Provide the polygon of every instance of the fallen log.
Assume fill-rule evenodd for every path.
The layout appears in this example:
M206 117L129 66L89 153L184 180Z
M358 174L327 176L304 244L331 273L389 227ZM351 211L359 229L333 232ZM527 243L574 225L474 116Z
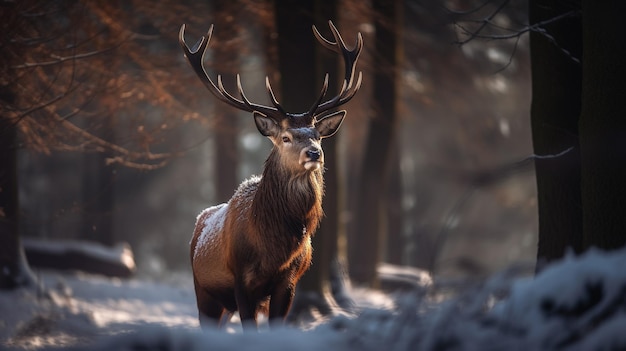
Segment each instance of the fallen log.
M433 284L432 278L428 272L424 270L412 267L404 266L399 266L386 263L382 263L378 265L377 269L380 281L380 289L387 292L410 291L419 291Z
M29 264L33 267L62 270L74 270L114 277L120 277L124 278L132 276L136 269L133 253L128 243L119 243L112 247L105 246L95 242L75 240L49 240L30 238L23 238L22 242Z

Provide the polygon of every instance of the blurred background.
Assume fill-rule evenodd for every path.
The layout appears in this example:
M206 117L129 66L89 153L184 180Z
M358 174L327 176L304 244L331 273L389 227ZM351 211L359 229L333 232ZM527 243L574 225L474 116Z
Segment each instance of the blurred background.
M4 2L0 7L6 39L3 43L3 90L11 89L11 104L4 105L3 115L15 118L19 199L20 236L24 238L91 240L108 246L127 241L134 252L138 273L158 278L174 271L189 271L189 243L197 214L206 207L226 201L240 182L253 174L260 174L272 144L258 133L251 115L222 104L206 90L185 59L177 39L180 26L186 23L186 40L190 47L214 24L215 28L204 63L210 78L222 74L227 90L236 94L235 75L240 74L246 95L255 103L269 104L264 77L268 75L280 102L291 112L304 112L310 105L297 106L288 96L298 94L312 105L327 71L334 91L343 83L342 59L318 45L310 29L315 23L325 37L332 38L326 21L333 20L350 49L360 31L365 45L356 69L363 72L363 87L347 105L348 115L339 133L324 142L327 187L324 205L326 216L315 242L314 266L339 258L356 282L376 286L375 268L382 262L425 269L439 276L484 276L519 261L532 261L536 255L537 219L535 180L532 165L518 162L532 154L530 127L530 69L527 37L515 33L527 23L526 2L454 0L428 1L225 1L35 1ZM482 26L489 26L480 37L470 34Z

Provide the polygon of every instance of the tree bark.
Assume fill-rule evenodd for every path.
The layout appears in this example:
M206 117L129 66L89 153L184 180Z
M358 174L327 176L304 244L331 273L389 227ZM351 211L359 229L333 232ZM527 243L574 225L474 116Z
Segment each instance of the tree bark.
M227 202L231 197L239 184L237 169L239 164L238 139L238 112L229 105L216 101L214 105L214 110L217 129L215 136L215 161L216 197L217 203ZM242 4L228 0L211 1L213 11L216 13L217 26L220 30L220 41L224 42L237 38L240 25L235 22L233 14L238 6L242 6ZM238 56L232 45L217 44L213 46L214 62L223 69L233 69L239 66Z
M583 0L583 88L582 111L580 119L580 139L582 155L583 236L585 249L593 246L605 249L615 249L623 247L626 243L626 217L624 213L626 201L626 109L624 102L626 87L626 66L623 61L626 56L626 38L623 32L623 18L626 11L626 3L619 1L602 2Z
M407 239L403 232L403 220L404 216L402 203L403 199L402 174L400 167L400 152L398 143L391 144L389 162L389 167L387 179L386 206L386 223L385 254L384 261L391 264L398 265L407 265L405 258L406 254Z
M400 58L399 30L401 26L400 20L401 2L395 1L374 0L372 4L375 16L374 69L373 107L374 115L370 120L368 133L362 160L355 213L356 221L353 232L350 234L348 248L350 277L357 283L372 287L378 287L377 266L382 256L383 221L388 160L392 146L396 116L396 72Z
M116 242L113 231L113 215L115 198L114 193L115 171L110 167L106 166L106 158L108 155L104 153L83 154L83 182L82 186L83 206L82 231L79 236L88 240L92 240L107 246L113 246Z
M3 35L0 43L3 47L3 54L0 58L0 65L4 76L0 85L0 289L9 289L35 284L35 279L29 267L20 241L19 230L19 197L17 165L17 154L18 138L16 124L20 122L11 117L16 105L17 96L16 87L17 76L14 70L6 69L16 63L17 57L21 57L24 51L15 45L13 39L15 35L14 31L21 22L21 18L17 14L20 9L17 3L6 4L6 10L0 17L3 21L2 29ZM14 55L10 55L13 49L17 51Z
M530 38L532 73L532 94L531 117L534 153L540 155L556 154L574 146L570 152L560 157L536 161L536 176L538 196L539 228L539 236L537 257L539 269L545 263L562 257L569 247L576 252L582 251L582 212L580 182L581 172L580 149L578 143L578 120L580 113L582 71L580 63L575 60L581 58L582 49L580 16L564 18L545 26L548 33L554 40L549 39L546 35L531 31ZM547 0L531 0L529 4L529 15L530 23L539 23L576 9L576 1L566 2Z
M19 230L19 212L18 189L17 160L17 132L14 121L4 116L0 116L0 289L12 289L17 287L34 285L35 279L26 260L23 248L20 241ZM7 96L4 91L0 99L10 98L10 92Z

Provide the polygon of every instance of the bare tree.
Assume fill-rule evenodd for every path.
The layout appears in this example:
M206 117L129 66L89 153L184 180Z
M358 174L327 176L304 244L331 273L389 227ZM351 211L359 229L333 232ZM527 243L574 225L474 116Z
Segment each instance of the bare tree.
M118 164L145 170L155 169L164 165L180 152L153 152L151 146L166 132L165 123L159 123L156 128L140 113L125 121L128 132L124 142L110 140L96 131L114 115L123 114L120 110L148 101L166 108L184 105L178 100L181 89L167 89L168 80L158 80L163 71L157 67L165 61L147 60L141 50L127 50L125 55L119 55L119 49L125 46L132 48L141 40L150 40L156 37L133 32L127 28L151 27L137 22L143 20L130 16L117 2L99 3L84 1L73 2L28 0L17 2L9 2L2 5L0 30L2 34L0 41L3 53L0 63L0 116L2 128L2 173L1 215L3 222L0 238L3 287L19 286L29 281L19 238L16 163L18 148L25 148L46 154L58 151L96 152L106 154L102 166ZM142 81L122 72L121 66L128 56L138 66L153 68L146 69ZM158 6L143 4L145 8L155 10ZM102 113L101 106L107 106L107 113ZM170 10L179 5L171 4ZM178 125L173 121L170 126Z

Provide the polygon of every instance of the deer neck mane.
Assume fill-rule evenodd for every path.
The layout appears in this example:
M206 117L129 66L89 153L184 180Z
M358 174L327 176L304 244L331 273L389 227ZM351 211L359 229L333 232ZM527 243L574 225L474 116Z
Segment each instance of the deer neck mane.
M266 161L264 171L252 204L252 213L255 221L263 231L284 237L294 237L301 238L307 235L312 235L317 228L322 217L323 175L321 168L311 172L304 172L300 174L294 174L279 164L277 152L273 150Z

